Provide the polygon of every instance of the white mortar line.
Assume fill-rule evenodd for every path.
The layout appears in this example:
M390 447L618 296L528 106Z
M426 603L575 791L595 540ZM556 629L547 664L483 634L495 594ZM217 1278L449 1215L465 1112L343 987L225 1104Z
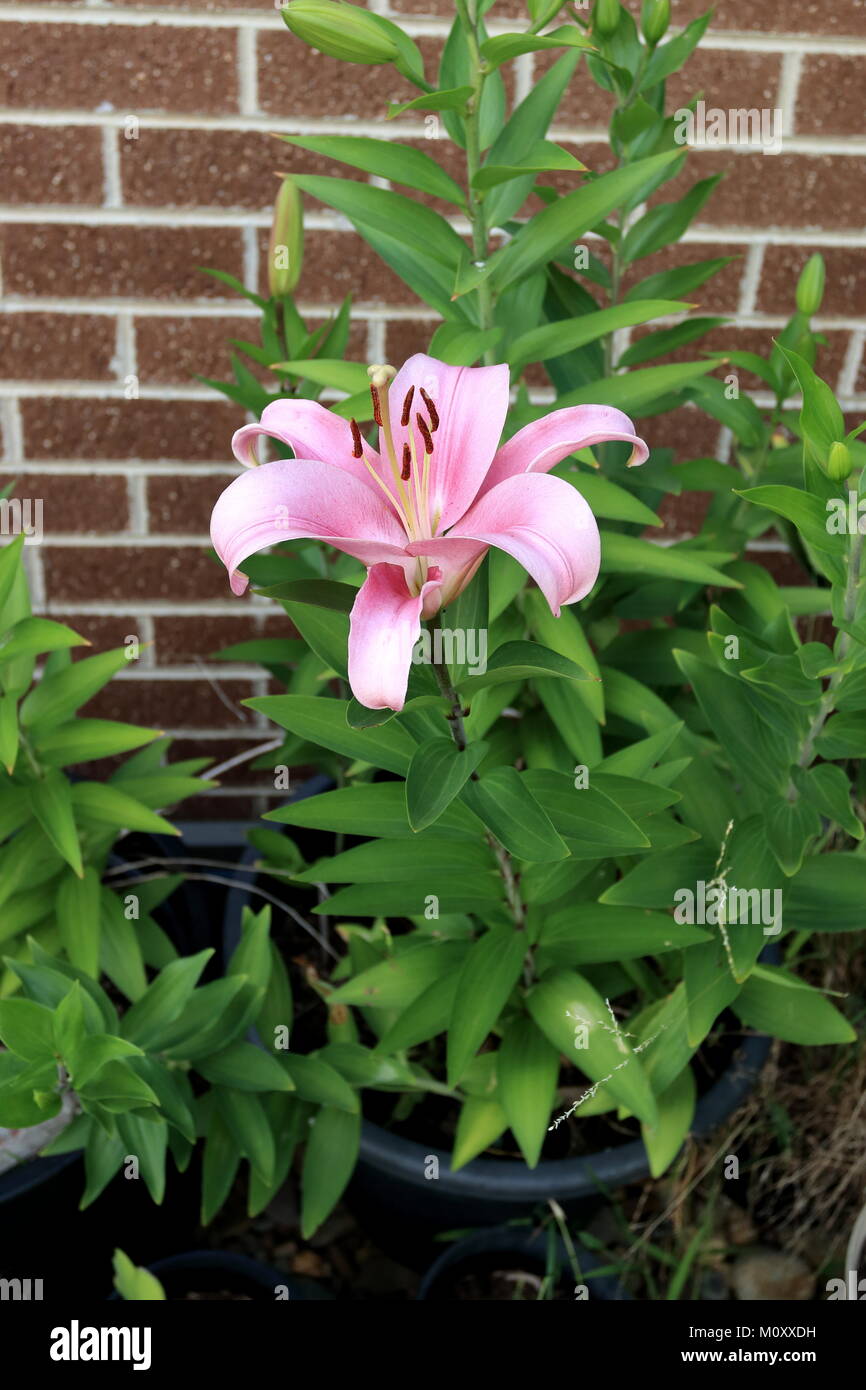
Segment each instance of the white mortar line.
M239 107L243 115L252 116L258 113L257 55L256 34L254 27L245 24L238 27L238 65Z
M104 207L110 209L118 208L123 204L122 183L117 128L103 127L102 135L103 178L104 190Z
M783 144L786 153L797 143L792 137L795 129L798 92L803 65L803 54L799 50L785 53L782 63L777 103L782 112L782 124Z
M851 335L843 364L841 368L836 392L841 396L855 396L866 333L863 328L856 328Z
M141 615L138 619L139 635L142 646L140 661L145 670L157 670L156 659L154 647L155 633L153 619L147 615Z
M147 500L146 480L142 475L129 473L127 477L127 487L129 514L129 526L130 536L137 541L147 536L149 531L149 514Z
M757 297L761 276L765 251L765 245L759 244L750 246L744 261L741 279L740 299L736 314L737 324L741 323L744 316L755 314Z
M3 456L5 462L19 468L23 454L23 434L20 413L16 397L0 400L0 408L3 430L2 429L4 447Z

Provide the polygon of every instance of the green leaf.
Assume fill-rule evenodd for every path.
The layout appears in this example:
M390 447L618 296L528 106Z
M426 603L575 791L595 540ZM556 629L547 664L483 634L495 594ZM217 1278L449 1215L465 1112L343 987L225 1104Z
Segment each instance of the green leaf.
M357 1095L352 1088L335 1068L320 1058L286 1053L283 1065L294 1086L300 1099L314 1104L331 1106L351 1114L358 1113L360 1107Z
M454 88L441 90L420 96L405 102L389 105L387 119L393 119L408 110L436 111L441 110L462 110L466 105L467 100L474 95L474 88L470 86L462 86Z
M213 949L207 949L192 956L178 959L165 967L123 1016L123 1034L130 1041L147 1050L158 1050L165 1035L167 1026L180 1016L190 999L206 964L213 954Z
M691 1068L687 1065L658 1099L659 1115L657 1124L652 1127L642 1124L642 1135L649 1159L651 1176L658 1178L665 1172L681 1148L693 1122L696 1100L696 1083Z
M486 40L481 46L481 53L488 66L495 69L505 62L511 61L522 54L554 48L571 47L595 51L593 43L574 27L563 26L544 36L530 33L512 33L500 34Z
M407 771L405 789L407 816L412 829L417 832L437 821L457 795L486 755L488 745L482 742L469 745L465 750L460 751L448 736L437 736L418 747Z
M222 1207L232 1187L241 1159L240 1151L218 1109L213 1108L210 1114L203 1152L201 1219L202 1225L207 1225Z
M843 414L832 390L816 373L801 355L780 343L779 347L795 376L803 396L803 402L799 420L802 433L817 459L823 461L834 442L844 440L846 431Z
M624 296L624 303L656 296L676 297L691 293L732 261L735 257L724 257L711 259L679 267L652 275L627 290Z
M389 781L349 786L293 802L265 815L267 820L289 825L348 834L394 838L404 835L408 838L414 833L407 819L406 796L402 782ZM462 804L455 803L441 813L436 825L435 834L447 833L451 838L459 838L472 830L475 820Z
M601 790L592 785L576 788L572 777L548 769L534 769L521 776L522 785L533 795L549 817L559 834L590 852L586 857L594 857L598 851L607 854L649 848L649 840L629 815Z
M712 358L701 362L673 363L639 369L603 380L596 381L566 392L557 399L557 408L589 403L611 405L629 414L635 415L656 403L660 397L682 389L699 377L715 369L719 361Z
M176 836L181 833L171 824L124 790L113 784L92 782L79 782L72 787L71 801L75 809L85 819L99 825L108 825L118 830L122 828Z
M80 845L73 807L73 794L68 781L62 773L51 770L42 777L28 784L26 794L32 812L53 845L80 879L84 872Z
M255 591L265 597L327 609L346 614L350 612L359 592L352 585L330 580L304 579L287 581Z
M346 722L347 702L304 695L279 695L261 697L243 701L245 705L262 713L297 737L329 749L346 757L363 761L401 775L406 774L416 746L410 736L394 721L375 729L360 730L351 728Z
M864 835L864 826L855 813L851 800L851 785L848 777L842 768L824 762L805 771L796 768L793 773L795 784L803 797L821 814L830 818L849 834L860 841Z
M219 1087L214 1092L219 1112L234 1142L264 1182L271 1180L276 1160L275 1141L260 1097L254 1093Z
M27 999L0 999L0 1039L9 1050L24 1060L36 1062L52 1059L54 1051L53 1015L51 1010L43 1005Z
M815 809L802 801L792 802L774 799L765 809L765 824L768 841L784 873L789 876L795 874L801 866L809 841L821 833L821 818Z
M655 205L630 227L620 246L620 254L625 263L629 263L653 253L678 241L707 200L720 180L721 174L697 182L684 197L673 203Z
M216 1085L232 1087L242 1091L258 1092L291 1091L294 1087L290 1077L274 1056L247 1042L236 1042L206 1058L196 1061L196 1070L207 1080Z
M453 874L444 881L436 881L436 894L425 894L422 887L415 883L360 884L338 890L328 899L313 909L313 915L333 915L369 917L420 916L432 905L431 899L435 898L438 912L443 916L456 913L488 911L501 901L502 896L495 878L476 874L470 877Z
M114 1279L114 1286L123 1299L138 1301L164 1301L166 1297L164 1290L158 1279L145 1268L135 1266L123 1250L115 1249L113 1257Z
M618 907L596 903L576 903L545 916L537 944L539 958L545 965L572 966L634 959L686 948L709 939L709 933L692 927L678 924L667 914L643 908Z
M165 1170L168 1138L168 1127L164 1120L153 1123L145 1120L136 1115L127 1113L118 1116L117 1125L127 1153L138 1156L140 1171L154 1204L161 1205L164 1196L166 1176Z
M38 654L90 644L67 626L49 619L30 617L18 621L10 630L5 641L0 644L0 664L23 655Z
M477 675L472 675L461 682L461 690L469 697L476 691L492 685L521 680L531 677L556 677L570 680L587 681L593 679L588 673L566 657L537 643L521 640L506 642L496 649L488 659L486 671Z
M454 999L460 974L459 967L455 965L453 969L439 976L417 996L380 1038L376 1049L378 1053L386 1054L404 1051L430 1039L446 1030L452 1016Z
M451 1171L455 1172L489 1147L503 1133L508 1123L506 1113L497 1099L470 1096L464 1102L460 1109L452 1152Z
M109 720L89 719L77 719L72 722L41 732L36 742L39 760L55 767L116 755L150 743L160 737L160 731Z
M703 336L711 330L728 321L723 317L697 317L683 321L677 325L644 335L636 340L619 358L617 364L618 369L634 366L657 357L666 355Z
M551 171L586 172L587 167L562 147L550 141L542 140L517 162L510 165L497 164L489 161L476 173L472 181L474 188L485 191L515 179L524 178L528 174Z
M743 1023L747 1026L794 1043L805 1045L837 1044L857 1041L855 1031L835 1006L818 990L811 987L789 971L777 967L757 965L732 1004L734 1010Z
M281 134L280 138L290 144L334 159L369 173L410 187L460 206L465 207L465 196L462 189L429 155L411 146L392 141L350 136L329 135L312 137ZM346 389L362 389L362 384L358 387Z
M655 48L649 58L639 85L639 91L646 92L681 68L700 41L710 21L712 10L708 10L685 27L683 31L672 38L666 43Z
M302 1209L301 1226L303 1239L308 1240L325 1221L342 1195L354 1170L360 1143L360 1114L350 1115L346 1111L324 1106L313 1119L305 1151L302 1176Z
M64 950L72 963L96 980L99 973L101 929L100 924L100 902L101 886L99 876L93 867L87 866L81 878L66 874L61 880L57 891L55 907L57 924Z
M602 572L649 575L723 587L738 587L737 582L726 575L716 567L716 563L724 563L734 558L733 554L722 552L707 552L689 548L687 544L660 546L639 537L605 531L602 535ZM710 558L717 562L710 563Z
M863 904L866 899L866 857L852 853L830 853L809 858L786 887L784 909L786 929L802 931L827 931L832 932L861 930L863 925Z
M497 767L478 781L470 781L464 786L463 799L509 852L521 859L539 862L547 862L568 857L569 851L525 781L513 767Z
M605 174L564 197L534 216L510 242L491 256L482 272L476 272L476 283L490 275L494 289L501 291L509 284L523 278L592 228L622 203L638 192L658 173L681 156L681 150L673 150ZM476 287L470 283L467 289Z
M653 319L686 311L692 306L681 301L658 299L643 299L632 304L625 303L570 319L544 324L519 335L510 345L508 357L513 372L516 376L530 363L554 359L620 329L644 323Z
M467 949L461 945L436 942L416 945L365 970L329 994L329 1004L345 1004L388 1009L407 1007L434 981L464 959Z
M110 888L103 888L101 893L100 928L100 963L102 969L113 983L132 1001L139 999L148 986L140 942L131 921L126 918L123 905Z
M296 175L293 179L300 189L345 215L352 221L398 240L415 253L455 272L465 251L465 244L444 218L427 207L400 194L358 181L307 175Z
M416 842L377 840L360 844L338 854L318 861L294 878L304 883L362 883L435 882L439 876L454 873L465 876L495 871L495 865L480 837L459 842L442 838L429 841L425 836Z
M657 1105L641 1063L633 1053L625 1036L626 1023L619 1038L615 1036L609 1011L603 999L586 979L575 971L558 970L550 973L527 994L527 1007L536 1024L557 1051L563 1053L595 1083L603 1083L613 1097L643 1122L652 1125L657 1122ZM575 1047L575 1041L586 1042L586 1046Z
M89 1102L96 1102L114 1114L158 1103L158 1098L150 1086L132 1070L124 1060L109 1060L102 1066L97 1074L81 1088L81 1096Z
M460 973L447 1040L447 1066L448 1084L453 1087L459 1082L469 1062L494 1026L520 976L528 947L525 932L508 927L489 931L472 945Z
M502 1107L528 1166L533 1169L538 1162L554 1102L559 1075L559 1055L529 1017L516 1017L506 1028L497 1056L497 1099Z
M120 648L77 661L55 674L44 676L40 682L22 701L20 715L22 725L32 729L37 740L45 727L55 725L69 719L80 707L103 687L127 662L127 648Z

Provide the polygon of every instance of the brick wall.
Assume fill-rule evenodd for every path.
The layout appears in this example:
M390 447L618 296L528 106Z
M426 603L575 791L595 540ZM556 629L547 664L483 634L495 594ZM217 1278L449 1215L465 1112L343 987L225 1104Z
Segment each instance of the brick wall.
M278 633L283 625L266 608L230 597L223 573L204 554L210 506L235 471L227 446L239 413L192 377L226 374L226 338L245 335L251 316L196 269L207 264L259 283L277 168L331 171L327 162L275 144L268 130L354 132L424 140L423 118L382 124L386 100L413 94L390 69L350 68L313 54L288 33L275 9L263 0L113 0L63 4L0 2L3 316L0 322L0 404L6 477L22 474L19 495L45 498L45 542L27 549L38 608L77 626L98 645L116 644L134 632L153 644L93 711L179 730L182 750L228 757L264 736L255 718L235 702L265 687L260 669L209 663L213 650L256 632ZM827 258L828 288L820 324L828 340L821 366L852 410L866 405L866 323L866 1L718 0L713 28L671 95L685 99L702 89L709 106L782 108L785 136L781 154L703 152L690 160L691 178L725 168L727 177L678 252L680 259L736 253L741 257L705 289L703 308L736 318L724 341L763 350L790 312L797 269L816 248ZM357 305L352 354L360 360L398 359L426 344L431 316L335 215L310 201L302 309L320 316L350 289ZM606 100L579 71L554 134L593 166L604 152ZM441 46L453 5L447 0L371 0L377 11L403 18L432 63ZM686 410L645 423L650 442L673 444L682 455L728 448L723 430ZM234 815L250 813L256 780L242 768L209 809ZM524 96L548 55L526 56L515 64L512 96ZM495 30L523 11L519 0L498 0L489 17ZM701 0L673 0L674 23L683 24L705 9Z

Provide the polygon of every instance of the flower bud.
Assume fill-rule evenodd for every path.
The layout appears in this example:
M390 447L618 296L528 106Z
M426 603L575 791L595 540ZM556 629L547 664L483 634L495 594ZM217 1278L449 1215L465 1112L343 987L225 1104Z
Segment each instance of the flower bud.
M592 30L604 36L610 36L615 32L619 22L621 8L619 0L596 0L595 6L592 17Z
M268 255L268 280L270 296L278 298L292 293L299 282L303 258L303 212L301 195L292 178L285 178L276 199Z
M843 442L834 442L830 449L826 465L826 472L831 479L838 482L848 478L853 468L853 462L849 448Z
M825 266L823 258L818 252L809 259L800 275L796 291L796 304L799 311L808 317L817 313L820 309L823 297L825 280Z
M394 61L398 56L397 46L376 17L356 5L330 0L292 0L282 11L282 16L289 29L305 43L327 55L343 61L365 64L380 64Z
M658 44L666 32L670 21L670 0L643 0L641 20L642 31L647 43L653 46Z

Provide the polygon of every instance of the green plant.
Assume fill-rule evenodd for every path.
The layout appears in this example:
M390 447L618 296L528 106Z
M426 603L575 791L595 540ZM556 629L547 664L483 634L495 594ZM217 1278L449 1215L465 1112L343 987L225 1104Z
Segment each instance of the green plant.
M161 761L170 741L156 731L111 720L82 717L78 711L137 655L136 638L124 647L72 661L71 650L89 644L64 624L32 615L22 559L23 535L0 551L0 940L7 958L29 961L28 936L44 950L65 959L94 979L102 972L132 1000L146 989L146 965L164 965L176 952L150 913L177 886L178 878L148 884L133 898L121 898L104 879L110 854L124 831L178 834L158 811L212 785L197 776L209 760L190 760L166 766ZM87 763L140 749L106 777L99 768L88 778ZM11 966L0 975L0 997L17 989L19 984ZM36 662L44 657L44 666L36 679Z

